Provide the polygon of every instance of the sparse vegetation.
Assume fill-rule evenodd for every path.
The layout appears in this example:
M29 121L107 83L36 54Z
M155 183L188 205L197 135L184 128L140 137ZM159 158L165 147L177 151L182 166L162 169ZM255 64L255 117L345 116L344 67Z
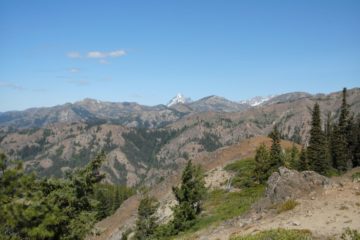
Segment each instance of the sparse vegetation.
M255 180L254 172L255 168L255 162L253 158L249 158L245 159L239 160L226 166L225 165L225 170L235 172L236 174L231 183L232 187L240 188L244 188L251 187L256 185Z
M121 149L125 154L127 158L130 162L136 166L143 162L153 167L157 167L158 163L156 156L162 146L169 142L173 138L182 130L150 130L143 128L138 128L130 131L131 132L123 133L122 135L125 140L124 146L121 146Z
M281 212L289 211L295 208L299 203L293 199L290 199L286 201L277 205L276 210L277 208L277 213L283 213Z
M220 137L217 135L212 133L206 132L203 137L199 140L199 143L203 146L206 151L211 152L212 152L219 148L223 146L221 142L219 141Z
M145 197L141 199L138 209L138 218L136 224L136 232L134 238L137 240L145 240L151 238L154 234L157 226L156 222L157 220L155 216L154 215L159 204L158 203L156 199L147 195L145 195Z
M94 188L94 192L93 195L96 200L100 202L97 209L98 209L98 218L101 219L106 217L112 214L119 208L123 201L124 201L135 193L134 189L121 185L113 185L107 184L101 183L103 184L96 184Z
M360 172L355 172L357 173L352 174L352 177L353 181L360 181Z
M347 228L341 236L341 239L344 240L360 240L360 232L358 230Z
M264 231L251 235L236 237L231 238L231 240L283 240L312 240L313 238L311 232L307 230L299 230L279 229L275 229L277 230L272 230Z
M230 192L223 190L215 190L207 194L203 204L204 213L200 215L197 220L190 228L183 232L178 236L185 238L188 236L201 229L203 229L221 222L234 217L239 216L245 213L250 209L251 205L257 201L263 194L265 188L262 184L254 187L246 188L239 192Z

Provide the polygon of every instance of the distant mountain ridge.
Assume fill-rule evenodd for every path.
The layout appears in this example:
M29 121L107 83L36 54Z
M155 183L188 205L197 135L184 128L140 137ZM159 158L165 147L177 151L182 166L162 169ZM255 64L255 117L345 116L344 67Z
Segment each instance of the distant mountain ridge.
M329 112L335 122L337 121L342 100L342 91L329 94L290 93L277 96L254 107L247 104L241 104L216 96L209 96L187 104L179 103L170 107L159 105L150 107L134 103L117 103L105 102L89 99L48 108L38 108L0 114L0 150L6 153L10 159L21 159L28 170L34 170L43 176L53 175L60 176L67 169L85 165L97 151L104 150L108 156L102 170L108 174L107 181L115 183L125 183L132 187L142 181L154 183L162 177L171 175L172 170L186 161L206 154L224 146L230 146L242 140L257 136L268 135L275 124L284 138L299 143L307 143L309 134L312 108L316 101L320 105L323 122ZM356 115L360 113L360 88L348 89L347 98L351 110Z
M213 95L205 97L195 101L192 100L179 93L165 105L147 106L139 104L135 102L111 102L101 101L89 98L73 103L68 103L51 107L30 108L23 111L10 111L0 113L0 127L30 128L35 127L43 127L50 124L82 122L87 123L111 123L120 124L129 127L138 127L153 128L162 127L166 125L177 121L186 115L204 112L222 112L226 113L237 112L242 112L250 108L279 103L295 101L299 99L314 97L310 94L305 92L294 92L278 95L272 95L265 97L258 96L250 99L237 102L218 96Z

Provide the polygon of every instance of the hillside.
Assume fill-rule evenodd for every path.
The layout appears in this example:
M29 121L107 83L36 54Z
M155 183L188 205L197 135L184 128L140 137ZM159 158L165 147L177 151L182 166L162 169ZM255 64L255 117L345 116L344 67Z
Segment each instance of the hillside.
M239 159L242 159L254 156L255 150L260 144L264 143L270 147L271 139L260 136L245 140L244 140L237 144L219 149L213 152L198 157L194 159L194 163L201 164L206 171L210 172L210 171L219 167L222 168L226 165ZM127 229L133 226L136 220L137 209L141 195L139 194L131 197L125 201L115 214L99 222L96 226L101 233L99 236L94 236L87 238L90 239L98 240L113 239L119 239L122 233ZM166 181L159 182L156 186L156 188L152 188L150 194L156 197L162 204L164 206L173 200L173 197L171 188L178 183L181 175L181 169L180 169L167 177ZM290 148L293 143L286 141L282 141L282 146L285 148Z
M219 111L218 97L211 97L187 104L177 104L173 107L191 109L195 106L215 106L211 111L183 113L161 106L149 108L135 104L116 104L100 102L88 99L78 103L51 108L31 110L16 113L17 118L2 124L0 131L0 148L13 159L23 159L28 170L36 170L41 176L62 176L66 169L82 166L97 152L103 149L107 154L107 161L102 170L107 173L107 182L126 184L130 186L136 185L144 181L148 184L152 184L171 174L188 159L198 158L225 146L230 146L240 141L254 136L267 135L275 124L278 126L284 139L288 139L298 143L304 143L308 141L309 124L311 117L310 110L315 102L319 103L323 114L322 118L326 119L327 113L331 113L332 119L337 119L339 114L338 110L341 103L341 92L312 96L308 94L297 93L274 97L261 105L233 112ZM22 128L11 127L6 124L23 122L23 127L30 125L26 119L34 119L44 111L50 114L46 119L51 119L50 115L61 116L64 108L72 110L74 106L85 108L95 116L91 122L79 119L71 123L67 122L70 118L63 118L65 122L50 123L42 120L42 127ZM141 120L142 124L134 123L133 128L131 123L123 125L117 116L123 116L130 113L153 118L154 124L146 124ZM355 113L360 113L360 89L353 89L348 91L348 100L351 110ZM2 119L9 113L2 113ZM160 127L164 122L168 122L166 126ZM106 122L97 120L107 118Z

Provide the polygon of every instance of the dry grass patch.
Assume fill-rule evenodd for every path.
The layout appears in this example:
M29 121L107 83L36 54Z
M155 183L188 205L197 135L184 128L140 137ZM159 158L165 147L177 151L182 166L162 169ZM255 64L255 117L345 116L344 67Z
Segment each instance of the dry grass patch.
M294 209L299 203L295 200L294 199L290 199L286 201L278 205L277 204L276 210L277 208L277 213L280 213Z

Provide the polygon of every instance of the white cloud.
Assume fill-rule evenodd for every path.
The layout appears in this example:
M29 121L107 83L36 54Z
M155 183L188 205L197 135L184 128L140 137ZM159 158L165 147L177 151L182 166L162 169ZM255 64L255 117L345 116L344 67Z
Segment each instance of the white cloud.
M6 88L16 90L25 90L26 88L22 86L15 84L7 82L4 82L0 81L0 88Z
M100 59L99 62L101 64L109 64L109 61L105 59L110 58L118 58L126 55L127 53L126 51L122 49L117 49L119 50L107 51L90 51L83 55L78 52L68 52L67 55L70 58L83 58L81 57L92 59Z
M90 51L92 52L88 52L87 55L88 58L103 58L107 57L107 53L98 51Z
M109 54L107 54L111 57L120 57L126 55L126 51L124 50L117 50L115 51L109 52Z
M108 52L102 51L91 51L86 54L87 58L106 58L110 57L114 58L121 57L126 55L126 52L127 51L119 49L121 50L116 50Z
M81 58L81 54L78 52L72 51L74 52L68 52L67 55L69 58Z
M71 68L67 70L71 73L76 73L80 72L80 69L78 68Z

